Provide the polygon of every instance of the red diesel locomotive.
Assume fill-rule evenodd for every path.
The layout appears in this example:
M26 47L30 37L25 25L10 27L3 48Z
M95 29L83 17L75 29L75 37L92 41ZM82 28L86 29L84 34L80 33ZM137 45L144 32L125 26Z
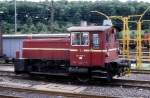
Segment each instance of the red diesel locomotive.
M118 58L118 53L119 45L116 36L117 31L114 27L110 26L81 26L77 27L72 27L68 28L69 33L70 31L70 37L58 38L36 39L29 39L24 41L23 44L22 55L18 55L19 53L17 52L18 58L15 62L15 72L18 73L32 73L56 75L71 75L79 77L80 79L85 78L87 78L95 76L105 76L109 78L107 79L112 79L113 76L118 75L125 73L129 68L130 70L130 65L129 63Z

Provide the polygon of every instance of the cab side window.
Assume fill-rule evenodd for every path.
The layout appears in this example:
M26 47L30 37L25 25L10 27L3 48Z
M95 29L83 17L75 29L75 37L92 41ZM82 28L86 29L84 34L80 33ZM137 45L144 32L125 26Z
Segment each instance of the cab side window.
M76 32L71 34L72 45L89 45L89 33L87 32Z
M93 34L92 38L93 36L92 40L93 38L93 43L92 41L93 45L92 43L94 49L98 49L100 45L99 41L100 42L99 34Z
M88 33L81 33L81 45L88 45L89 44L89 40Z
M80 45L80 33L72 33L71 35L72 41L72 45Z

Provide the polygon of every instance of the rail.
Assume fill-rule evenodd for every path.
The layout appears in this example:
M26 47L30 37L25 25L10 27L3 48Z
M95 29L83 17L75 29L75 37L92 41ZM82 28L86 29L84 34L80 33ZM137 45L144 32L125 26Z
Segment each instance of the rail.
M23 98L21 97L14 96L4 95L0 94L0 98Z
M150 74L150 70L140 70L132 69L131 71L132 73L141 74Z
M133 88L135 87L138 88L136 87L146 89L150 89L150 81L142 80L144 81L140 80L134 80L120 79L116 79L112 80L115 82L110 83L110 85L114 86L112 85L116 86L120 86L124 87Z
M51 96L61 96L69 98L119 98L117 97L102 96L94 95L85 94L73 93L63 92L49 91L40 90L28 88L22 88L8 87L0 86L0 89L10 90L18 92L28 92L32 93L30 92L40 94L45 94Z

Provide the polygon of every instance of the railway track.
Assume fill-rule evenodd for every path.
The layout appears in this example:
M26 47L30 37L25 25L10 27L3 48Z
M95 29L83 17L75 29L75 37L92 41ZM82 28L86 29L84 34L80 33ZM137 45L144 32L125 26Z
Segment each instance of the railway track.
M115 79L117 78L113 79L113 81L112 82L108 82L104 79L103 81L103 79L99 80L100 79L96 78L94 79L94 83L92 82L90 82L86 84L87 86L90 85L101 85L108 86L106 85L113 86L119 86L126 87L130 88L135 87L147 89L150 89L150 81L148 80L135 80L121 79ZM15 75L15 74L11 72L9 73L10 72L5 72L5 73L1 75L2 72L0 72L0 75L3 76L8 76L9 78L9 76L14 78L17 79L24 79L36 81L36 80L39 81L43 81L50 82L48 80L44 79L38 79L40 78L36 79L35 78L33 79L27 75L25 76L19 75ZM65 80L67 81L65 82L72 81L68 79L69 80ZM102 81L102 83L99 83L99 81ZM57 79L56 80L57 82ZM81 84L82 86L82 83Z
M8 76L14 77L18 77L22 75L16 75L14 72L10 71L0 71L0 76L7 76L10 77Z
M23 97L12 96L4 95L0 95L0 98L21 98Z
M140 81L142 80L138 81L140 80L134 80L120 79L114 79L112 83L109 84L108 82L109 85L117 86L128 87L129 88L134 87L139 88L150 89L150 81L144 81L146 80Z
M0 66L13 66L15 64L11 63L0 63Z
M31 88L21 88L11 87L7 85L3 86L0 86L0 90L2 91L3 90L7 90L7 91L9 90L21 93L31 93L35 94L34 93L38 94L42 94L52 96L52 98L57 98L58 96L60 97L61 95L61 98L118 98L120 97L115 97L103 96L95 95L97 96L93 95L86 94L76 93L61 92L52 91L48 91L45 89L46 90L41 89L43 90ZM119 86L123 88L126 88L124 87L128 88L132 86L128 84L128 86L126 83L126 85L122 83L121 85L117 84L106 84L111 87L112 86ZM119 80L115 79L114 82L116 81L120 83L121 82L128 82L129 84L129 81L120 80L119 78ZM136 85L136 89L137 88L143 89L144 88L138 87ZM14 98L16 97L7 97L10 98ZM18 97L16 98L21 98L22 97ZM130 81L130 82L134 82L132 81L134 80ZM140 83L142 83L141 81ZM5 96L4 98L6 98Z
M9 90L17 92L23 92L27 93L28 92L32 93L43 94L51 96L55 98L55 97L60 96L62 97L60 98L119 98L117 97L102 96L92 95L87 94L75 93L61 92L51 91L43 90L39 90L31 88L20 88L5 86L0 86L0 90ZM8 97L9 98L22 98L20 97L10 97L12 96ZM1 98L7 98L5 96Z
M140 74L150 74L150 70L139 70L133 69L132 68L131 73Z
M136 63L136 55L132 55L132 58L130 55L129 60L128 58L124 58L123 55L120 55L119 58L125 59L131 61L129 62ZM141 58L143 64L144 63L150 63L150 55L149 57L147 56Z
M139 80L141 81L137 80L129 80L125 79L127 80L123 79L114 79L112 83L105 83L105 82L102 84L98 82L102 80L98 80L96 79L97 82L95 82L95 79L94 82L96 83L92 83L92 84L97 85L104 85L115 86L130 87L136 87L150 89L150 81L144 81L142 80L143 81ZM45 81L50 82L45 79L44 80L42 79L38 79L40 78L36 79L34 77L34 79L30 77L27 75L17 75L12 71L14 70L10 70L6 71L8 70L5 69L8 68L8 66L6 67L7 68L4 67L0 67L2 68L6 68L2 71L0 69L0 76L4 76L13 77L15 79L23 79L39 81ZM134 70L134 68L131 72L135 74L150 74L150 70ZM72 80L67 80L70 81ZM57 79L56 80L57 82Z

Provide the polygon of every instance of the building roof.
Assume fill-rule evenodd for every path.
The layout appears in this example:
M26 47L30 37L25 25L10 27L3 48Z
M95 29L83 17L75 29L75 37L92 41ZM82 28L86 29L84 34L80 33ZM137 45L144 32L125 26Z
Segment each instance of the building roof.
M85 32L84 31L86 32L87 31L105 31L113 26L82 26L84 27L80 26L73 26L75 27L71 27L67 29L69 32L74 32L79 31L83 32L81 31Z

